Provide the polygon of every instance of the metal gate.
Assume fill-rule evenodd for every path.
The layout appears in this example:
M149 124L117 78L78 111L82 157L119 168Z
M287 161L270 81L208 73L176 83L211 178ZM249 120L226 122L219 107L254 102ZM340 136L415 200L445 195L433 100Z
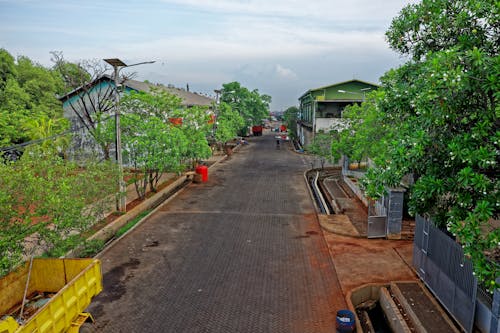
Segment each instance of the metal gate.
M429 221L417 215L414 243L413 256L413 264L417 271L420 277L439 300L466 332L472 332L474 320L476 304L477 280L474 276L471 262L465 258L461 246L448 236L437 228Z
M368 219L367 238L381 238L386 237L386 226L387 220L385 204L385 195L376 201L371 201L368 206Z
M385 216L369 216L368 219L368 227L367 234L368 232L367 238L379 238L386 237L386 223L387 217Z

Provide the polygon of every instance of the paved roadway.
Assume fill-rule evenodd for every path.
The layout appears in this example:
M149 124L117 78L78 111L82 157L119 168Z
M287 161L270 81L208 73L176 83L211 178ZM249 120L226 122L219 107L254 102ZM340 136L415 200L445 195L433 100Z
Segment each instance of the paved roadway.
M309 166L305 156L293 153L285 144L278 150L273 136L268 134L261 137L251 138L250 143L210 171L208 183L189 185L186 189L103 255L104 291L95 298L89 309L94 315L100 332L281 332L292 333L335 332L335 315L337 310L346 307L327 247L321 232L302 173Z

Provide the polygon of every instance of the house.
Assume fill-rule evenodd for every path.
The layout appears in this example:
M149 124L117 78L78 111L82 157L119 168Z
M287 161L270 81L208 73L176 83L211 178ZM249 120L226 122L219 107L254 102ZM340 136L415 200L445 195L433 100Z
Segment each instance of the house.
M328 131L336 127L345 124L342 120L342 113L345 107L357 103L361 103L364 99L366 94L373 90L377 89L379 85L355 79L349 81L341 82L326 86L308 90L299 99L299 120L297 126L298 139L303 147L311 143L315 134L321 131Z
M104 135L104 133L99 133L99 124L109 119L114 116L115 96L115 83L113 77L108 75L103 75L88 84L79 87L65 95L58 98L63 103L64 115L70 122L73 135L73 141L69 151L69 156L78 159L87 155L97 155L103 158L108 158L114 155L114 147L106 140L99 144L95 138L95 135ZM138 91L149 92L152 88L161 89L182 99L181 105L188 108L195 106L202 106L207 108L207 110L211 110L214 100L208 97L181 89L174 87L128 79L122 82L122 90L124 94L134 91ZM94 135L90 135L91 131Z

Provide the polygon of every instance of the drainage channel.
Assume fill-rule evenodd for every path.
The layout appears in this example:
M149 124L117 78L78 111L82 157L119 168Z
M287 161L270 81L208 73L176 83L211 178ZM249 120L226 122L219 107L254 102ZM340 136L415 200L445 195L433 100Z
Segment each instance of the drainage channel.
M370 307L364 308L356 308L356 314L360 320L363 332L368 333L391 333L393 332L388 324L387 319L379 302L378 301L373 303Z
M319 176L319 172L318 171L314 172L310 172L308 175L308 183L310 187L315 201L321 213L329 215L334 212L333 208L332 208L331 204L327 198L324 187L322 185L322 181Z

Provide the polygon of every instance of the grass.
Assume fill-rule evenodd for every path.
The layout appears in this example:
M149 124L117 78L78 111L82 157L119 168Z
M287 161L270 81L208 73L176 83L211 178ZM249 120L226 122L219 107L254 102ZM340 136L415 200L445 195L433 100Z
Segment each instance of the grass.
M142 211L140 214L139 214L133 219L131 220L125 225L116 232L115 237L118 238L124 234L133 227L144 217L149 214L152 210L150 209Z

